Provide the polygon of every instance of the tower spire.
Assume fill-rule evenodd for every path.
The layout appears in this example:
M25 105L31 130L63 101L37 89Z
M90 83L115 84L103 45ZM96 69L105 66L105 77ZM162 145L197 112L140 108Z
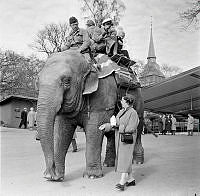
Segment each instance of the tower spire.
M152 15L151 18L151 25L150 30L151 28L150 37L150 41L148 55L147 59L154 58L156 58L155 53L154 45L153 41L152 28Z

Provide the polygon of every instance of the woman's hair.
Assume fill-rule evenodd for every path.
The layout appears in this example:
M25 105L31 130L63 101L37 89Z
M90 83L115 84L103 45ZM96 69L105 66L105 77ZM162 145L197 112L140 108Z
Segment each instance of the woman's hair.
M128 103L129 105L133 105L135 102L135 97L129 94L128 94L122 98L127 102L125 103Z

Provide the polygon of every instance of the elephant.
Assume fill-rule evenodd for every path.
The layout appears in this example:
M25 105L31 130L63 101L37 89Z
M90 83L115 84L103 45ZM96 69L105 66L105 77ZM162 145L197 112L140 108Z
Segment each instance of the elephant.
M102 143L103 141L104 133L98 129L100 125L109 121L115 110L118 94L117 84L113 73L105 77L98 80L98 84L94 92L86 94L83 93L87 87L89 77L91 73L91 65L89 65L82 54L72 50L68 50L61 52L55 53L48 58L43 68L39 74L38 84L39 92L37 106L37 121L38 131L46 165L46 169L44 173L44 177L53 181L63 181L65 173L65 158L75 130L77 126L83 127L86 138L86 168L83 175L92 178L102 177L103 175L101 160ZM107 138L107 144L104 165L107 166L114 166L115 160L115 144L114 133L106 134ZM141 94L141 89L137 88L128 93L135 94L136 100L136 109L142 121L143 113L143 102ZM141 150L142 147L141 140L141 128L138 132L137 144Z

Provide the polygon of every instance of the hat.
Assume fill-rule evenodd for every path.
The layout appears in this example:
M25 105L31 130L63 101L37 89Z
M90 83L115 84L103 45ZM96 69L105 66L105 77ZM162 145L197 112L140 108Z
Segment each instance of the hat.
M126 102L130 105L134 104L135 100L135 96L134 96L130 94L127 94L123 97Z
M110 18L105 19L102 23L102 25L105 25L105 23L109 23L112 24L112 19Z
M95 26L95 24L93 20L87 20L86 25L89 26Z
M117 31L117 36L124 38L125 36L125 32L123 30L119 29Z
M119 36L124 35L125 37L125 33L122 27L120 25L117 29L117 35Z
M76 23L78 24L78 20L74 17L73 16L69 18L69 23L70 25Z

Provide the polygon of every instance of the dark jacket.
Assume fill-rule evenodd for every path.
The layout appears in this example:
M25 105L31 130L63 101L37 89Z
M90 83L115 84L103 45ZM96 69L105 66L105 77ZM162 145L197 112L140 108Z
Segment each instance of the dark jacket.
M25 121L27 121L27 112L23 110L21 113L21 119Z
M166 116L165 127L166 131L171 131L171 127L172 123L171 118L167 117Z

